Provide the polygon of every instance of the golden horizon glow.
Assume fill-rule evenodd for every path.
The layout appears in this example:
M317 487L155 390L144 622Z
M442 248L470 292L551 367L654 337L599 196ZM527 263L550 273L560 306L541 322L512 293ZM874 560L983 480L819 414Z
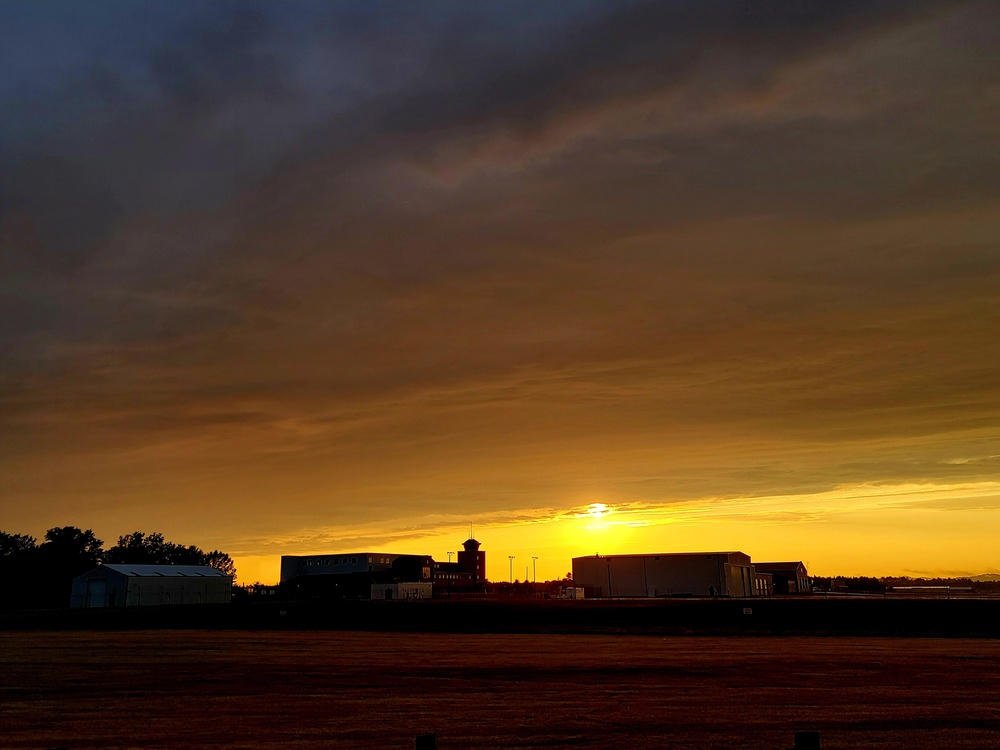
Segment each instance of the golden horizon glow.
M696 501L661 504L646 502L590 502L566 510L522 509L510 512L510 521L494 514L479 514L471 519L486 552L490 580L507 581L510 554L515 555L515 575L520 563L536 555L539 580L561 577L570 569L572 556L652 552L740 550L756 561L802 559L813 575L870 575L951 576L999 573L992 542L1000 530L1000 482L946 484L854 485L816 494L763 497L708 498ZM279 555L371 551L432 555L446 561L446 550L454 551L467 535L468 522L453 517L400 519L388 534L385 523L312 530L300 536L273 540L266 546L283 550L263 555L260 548L236 555L242 581L276 582ZM962 554L954 551L951 540L964 539Z

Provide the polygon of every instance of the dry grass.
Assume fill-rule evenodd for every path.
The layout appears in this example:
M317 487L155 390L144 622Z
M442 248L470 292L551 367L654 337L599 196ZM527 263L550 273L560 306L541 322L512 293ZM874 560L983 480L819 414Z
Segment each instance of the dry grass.
M0 746L7 748L373 748L413 748L416 734L436 731L441 750L510 747L781 749L790 747L795 730L820 729L825 749L848 748L951 749L1000 747L1000 642L993 640L605 636L583 635L478 635L302 632L147 631L141 632L0 632Z

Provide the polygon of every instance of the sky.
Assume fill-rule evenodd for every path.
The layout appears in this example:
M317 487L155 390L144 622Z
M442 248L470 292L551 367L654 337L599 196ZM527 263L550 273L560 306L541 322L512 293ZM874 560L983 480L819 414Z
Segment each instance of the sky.
M657 2L166 2L5 0L0 12L0 530L39 537L53 526L92 528L108 545L135 529L233 555L242 582L277 580L279 555L372 550L445 556L472 533L483 543L491 579L562 576L574 555L740 549L756 560L803 560L816 575L962 575L1000 571L1000 4L984 1L856 0L661 0Z

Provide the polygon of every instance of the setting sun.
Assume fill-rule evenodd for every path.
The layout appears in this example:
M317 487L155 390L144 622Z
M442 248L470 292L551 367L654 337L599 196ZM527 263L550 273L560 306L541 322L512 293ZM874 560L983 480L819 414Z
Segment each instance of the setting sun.
M613 512L609 506L604 503L592 503L587 508L586 513L594 518L600 518Z

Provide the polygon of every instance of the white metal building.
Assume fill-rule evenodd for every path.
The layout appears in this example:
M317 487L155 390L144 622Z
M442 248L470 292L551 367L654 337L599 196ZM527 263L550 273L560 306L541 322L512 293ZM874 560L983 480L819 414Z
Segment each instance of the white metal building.
M401 582L397 583L372 584L371 589L371 600L408 600L431 599L433 595L433 584L426 582Z
M572 560L573 583L586 589L588 597L654 597L678 595L744 597L754 596L755 587L755 572L749 556L741 552L724 552L641 554L579 557Z
M104 564L74 579L72 587L71 607L111 607L219 603L230 603L232 598L232 577L210 566Z

